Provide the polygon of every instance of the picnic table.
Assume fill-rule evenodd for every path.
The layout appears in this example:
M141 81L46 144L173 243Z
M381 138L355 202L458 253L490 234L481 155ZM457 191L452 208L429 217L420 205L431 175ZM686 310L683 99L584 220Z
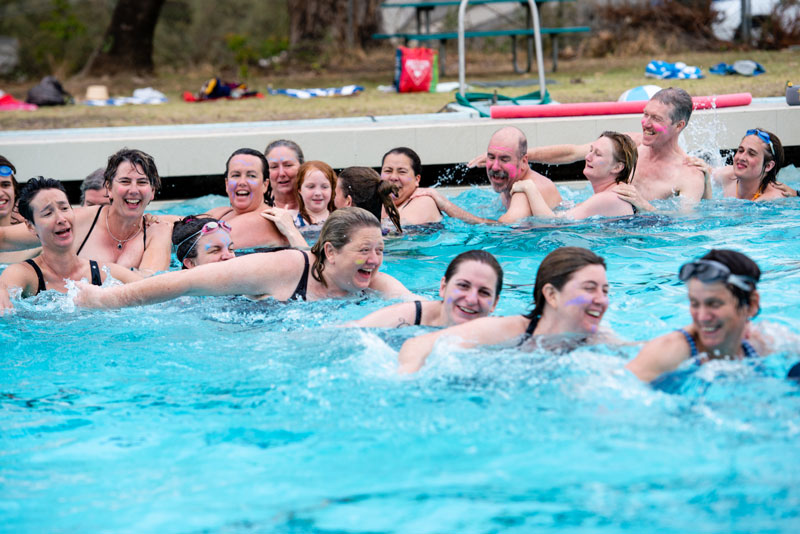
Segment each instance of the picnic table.
M412 41L420 42L433 41L439 41L439 64L440 72L443 76L445 72L445 65L446 41L458 38L458 32L452 31L430 33L430 14L436 7L461 5L459 0L436 0L432 1L402 2L385 2L381 4L381 8L415 8L417 31L373 35L373 39L381 39L402 38L406 46ZM526 12L526 28L479 31L465 31L464 38L495 37L509 36L512 41L512 63L515 73L531 72L532 63L534 31L530 6L526 0L471 0L470 5L510 3L515 3L524 5ZM551 39L553 63L552 72L557 71L558 55L558 37L565 34L584 33L589 32L592 28L585 26L573 26L569 27L540 27L540 34L549 35ZM527 62L524 70L519 68L517 58L517 36L527 37ZM536 4L555 2L571 2L576 0L536 0Z

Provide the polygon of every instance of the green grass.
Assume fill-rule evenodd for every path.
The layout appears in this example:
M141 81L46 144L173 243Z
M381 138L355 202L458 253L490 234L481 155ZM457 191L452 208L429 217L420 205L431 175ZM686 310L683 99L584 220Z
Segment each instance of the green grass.
M111 95L130 95L134 88L151 86L164 92L171 101L155 106L92 107L81 105L43 108L33 112L0 112L0 127L3 131L32 129L284 120L311 118L424 113L435 113L454 100L453 93L386 94L377 90L377 86L392 84L394 52L389 47L373 51L363 57L326 70L295 70L285 73L262 74L248 79L249 87L266 92L267 85L279 88L299 88L335 86L357 83L366 87L366 92L354 97L312 99L303 101L281 96L267 96L262 99L208 102L195 104L184 103L180 96L183 91L197 91L214 73L211 68L197 69L187 72L160 72L152 78L73 79L65 81L65 87L77 98L82 98L88 85L99 83L107 85ZM547 78L555 82L547 87L553 98L560 102L614 101L624 91L632 87L648 84L680 86L696 96L749 91L755 97L783 95L786 80L800 81L800 53L787 51L741 51L688 53L675 57L637 57L560 60L558 73L547 73ZM537 74L516 75L511 68L510 54L497 53L483 54L468 51L467 81L530 79L535 85ZM680 61L701 67L708 77L701 80L653 80L644 77L644 67L650 59ZM756 77L708 75L708 68L719 62L731 63L740 59L751 59L763 64L767 73ZM442 81L457 81L457 53L448 50L448 74ZM31 84L6 84L0 88L23 100ZM498 89L501 94L516 96L538 89L536 85ZM551 68L546 56L546 67ZM488 92L492 89L475 89Z

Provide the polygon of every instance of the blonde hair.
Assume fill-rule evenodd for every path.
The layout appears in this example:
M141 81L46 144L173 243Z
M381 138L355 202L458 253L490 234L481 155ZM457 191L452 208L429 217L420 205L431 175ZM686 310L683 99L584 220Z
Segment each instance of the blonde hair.
M311 252L314 256L314 261L311 271L311 275L324 286L328 287L322 275L325 268L325 259L324 244L329 243L337 250L348 244L356 230L366 227L381 228L381 223L373 214L366 210L358 207L339 208L331 214L323 225L318 239L312 247Z

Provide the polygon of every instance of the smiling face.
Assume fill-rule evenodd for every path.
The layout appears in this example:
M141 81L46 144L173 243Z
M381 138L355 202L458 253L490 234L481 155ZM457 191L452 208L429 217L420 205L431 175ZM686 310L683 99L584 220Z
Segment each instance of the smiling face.
M300 164L296 153L290 148L283 146L279 146L272 149L266 156L269 164L269 179L273 193L277 197L293 197L297 174Z
M439 294L443 301L443 311L446 321L444 326L451 326L489 315L495 308L498 298L496 293L497 281L497 274L493 268L483 262L473 261L463 261L448 282L443 278L441 282Z
M184 259L184 264L188 269L196 266L228 260L235 257L232 240L229 233L224 229L220 227L215 230L207 234L201 235L194 246L196 253L195 257Z
M330 182L324 173L317 169L312 169L310 172L306 173L299 190L300 196L307 211L314 215L327 215L329 202L333 193Z
M42 189L29 201L34 223L26 222L29 228L35 231L41 242L43 247L67 250L71 248L74 238L73 230L74 220L74 213L64 192L57 189Z
M384 247L382 233L380 227L360 227L353 232L349 242L337 250L329 242L325 243L324 251L326 255L326 267L324 273L325 277L341 290L351 293L368 288L372 280L377 273L382 263Z
M750 135L743 138L733 158L733 164L734 174L737 179L746 181L759 180L770 170L774 167L775 161L770 161L764 166L765 155L769 148L767 144L755 135Z
M11 175L7 176L0 176L0 223L4 220L10 218L13 211L15 200L16 200L13 183Z
M513 184L522 176L524 169L527 164L527 155L519 155L519 137L512 131L502 130L492 136L487 150L486 169L492 188L499 193L509 193Z
M670 115L672 107L659 101L651 99L646 105L643 112L643 116L641 121L643 136L642 144L646 146L654 146L663 144L669 142L677 136L685 125L683 120L673 125Z
M394 201L395 205L400 206L411 197L418 187L421 176L414 174L411 160L407 155L398 153L389 153L384 159L381 170L381 179L386 180L400 188L398 194Z
M264 178L262 161L256 156L244 154L237 154L229 161L226 179L226 188L231 206L239 214L254 211L261 208L264 203L264 195L268 185Z
M135 166L127 161L123 161L118 167L109 189L110 198L114 208L120 215L128 217L141 217L146 207L153 198L155 193L150 181L140 166Z
M609 138L602 136L592 143L590 149L585 158L585 167L583 173L590 182L602 181L614 178L623 168L625 164L615 160L613 152L613 143Z
M598 329L603 316L608 306L608 285L605 268L601 265L592 264L575 271L560 291L549 284L545 285L543 291L548 304L554 311L563 332L584 333L595 333Z
M747 322L750 317L754 316L758 308L757 298L752 298L749 305L740 306L738 300L726 285L722 282L705 283L693 278L688 281L688 290L691 317L696 328L699 341L705 349L713 356L715 352L719 352L723 355L733 356L732 351L738 352Z

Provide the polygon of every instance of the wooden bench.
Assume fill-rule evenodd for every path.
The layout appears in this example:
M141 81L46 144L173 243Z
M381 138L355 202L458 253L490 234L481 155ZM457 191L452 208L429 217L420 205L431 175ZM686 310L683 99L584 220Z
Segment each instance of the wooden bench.
M435 7L444 6L456 6L461 3L457 0L440 0L427 2L394 2L381 4L381 8L416 8L417 32L408 32L384 34L373 34L371 38L379 40L401 38L406 46L412 41L418 42L439 41L439 62L440 74L445 75L445 65L446 41L458 38L458 32L454 31L430 33L430 13ZM526 0L472 0L470 4L518 3L524 5L528 13L525 18L528 23L528 28L479 31L465 31L465 38L510 37L512 41L512 62L515 73L530 72L532 66L533 44L534 32L532 28L530 9ZM553 72L557 72L558 54L558 36L568 34L587 33L591 31L591 27L583 26L553 28L540 28L541 35L550 35L553 61ZM525 70L519 68L517 60L517 36L527 37L527 61ZM566 2L575 0L537 0L537 4L548 2ZM425 18L425 27L423 32L422 18L423 14Z

